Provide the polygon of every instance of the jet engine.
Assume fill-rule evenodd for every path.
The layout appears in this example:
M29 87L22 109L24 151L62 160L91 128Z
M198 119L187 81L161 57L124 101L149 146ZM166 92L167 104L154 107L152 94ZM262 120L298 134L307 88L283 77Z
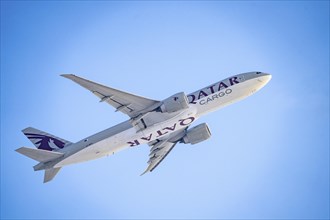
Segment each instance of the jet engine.
M180 92L171 96L163 101L161 107L160 105L161 112L165 112L170 113L182 110L189 108L189 102L187 97L184 92Z
M198 125L188 130L182 140L185 144L189 143L192 144L196 144L208 139L211 137L211 133L206 123L205 123Z

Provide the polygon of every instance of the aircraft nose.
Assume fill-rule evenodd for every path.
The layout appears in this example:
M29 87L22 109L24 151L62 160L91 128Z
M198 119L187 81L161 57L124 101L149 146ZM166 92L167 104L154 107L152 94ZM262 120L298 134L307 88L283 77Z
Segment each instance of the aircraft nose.
M266 84L271 80L272 76L272 75L267 73L263 73L259 75L261 76L258 77L258 81L263 82L261 83Z

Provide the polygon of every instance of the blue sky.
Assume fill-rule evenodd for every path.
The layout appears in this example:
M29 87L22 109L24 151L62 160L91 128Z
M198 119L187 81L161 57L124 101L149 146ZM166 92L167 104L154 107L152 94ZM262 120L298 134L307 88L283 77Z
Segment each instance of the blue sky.
M329 1L255 1L239 2L216 1L200 2L117 2L61 1L45 2L1 1L1 218L7 219L104 218L110 219L135 218L279 219L329 219ZM273 77L270 83L256 94L240 102L204 117L193 124L207 122L213 134L212 138L195 146L178 145L154 172L140 177L140 173L146 168L149 148L145 146L130 149L109 157L63 168L52 182L43 185L43 172L34 172L32 167L36 162L13 151L22 146L34 147L20 131L30 125L71 141L76 141L127 119L125 115L117 112L85 90L59 75L63 73L73 73L109 86L159 100L181 91L188 93L235 74L256 70L272 73Z

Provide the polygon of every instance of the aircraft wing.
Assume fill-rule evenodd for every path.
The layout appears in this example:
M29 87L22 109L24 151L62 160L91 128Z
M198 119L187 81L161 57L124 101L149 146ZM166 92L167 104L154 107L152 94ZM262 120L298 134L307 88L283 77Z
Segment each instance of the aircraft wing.
M154 100L135 95L115 89L93 82L71 74L64 74L60 76L70 79L78 84L83 87L87 89L100 98L100 102L104 101L113 106L117 110L115 111L120 111L126 114L132 118L137 116L148 111L150 107L156 106L161 102Z
M141 175L142 175L148 172L152 172L162 161L170 152L174 147L177 143L178 142L176 142L161 141L154 145L153 144L150 151L148 164L149 164L147 168Z
M150 150L148 165L147 169L140 175L142 175L148 172L152 172L163 160L170 152L181 139L185 134L185 130L178 131L172 134L168 139L156 141L155 143L150 144L151 149Z

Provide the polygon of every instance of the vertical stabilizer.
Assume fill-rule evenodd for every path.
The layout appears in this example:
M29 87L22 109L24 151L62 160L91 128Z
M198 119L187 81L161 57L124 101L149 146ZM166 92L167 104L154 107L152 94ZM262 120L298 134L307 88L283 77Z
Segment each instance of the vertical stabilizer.
M52 151L57 149L61 149L73 143L55 136L39 130L31 127L22 130L22 131L33 144L39 149L43 150Z
M61 167L57 168L55 168L47 169L45 170L44 179L44 183L51 181L56 175L59 171L60 171Z

